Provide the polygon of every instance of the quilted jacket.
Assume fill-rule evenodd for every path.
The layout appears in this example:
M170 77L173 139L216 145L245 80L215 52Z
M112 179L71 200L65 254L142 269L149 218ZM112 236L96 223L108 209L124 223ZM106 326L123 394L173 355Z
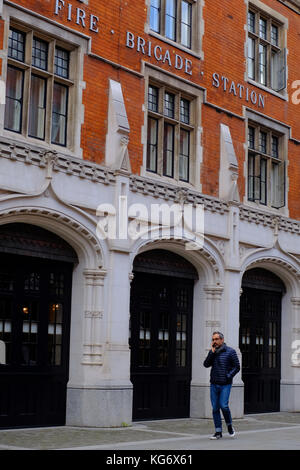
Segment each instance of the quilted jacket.
M210 380L211 384L218 384L220 385L231 384L234 376L239 372L240 368L239 360L236 351L224 343L215 353L210 350L203 364L206 368L211 367Z

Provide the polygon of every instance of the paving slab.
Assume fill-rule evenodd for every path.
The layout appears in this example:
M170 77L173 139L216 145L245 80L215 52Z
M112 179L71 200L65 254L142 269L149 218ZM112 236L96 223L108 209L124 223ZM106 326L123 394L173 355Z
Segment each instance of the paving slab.
M224 428L223 438L217 441L213 441L209 439L214 431L212 419L197 419L191 418L134 422L132 426L116 428L90 428L63 426L59 427L43 428L5 429L0 430L0 450L89 450L118 450L122 451L145 450L259 450L300 450L300 413L281 412L255 415L246 415L242 418L234 420L234 424L237 434L232 440Z

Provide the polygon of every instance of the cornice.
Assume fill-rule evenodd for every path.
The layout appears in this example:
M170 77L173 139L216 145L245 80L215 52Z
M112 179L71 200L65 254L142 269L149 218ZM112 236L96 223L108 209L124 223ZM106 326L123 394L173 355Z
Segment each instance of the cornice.
M31 144L26 144L15 140L11 140L5 137L0 137L0 157L30 165L35 165L45 170L47 176L49 172L49 161L51 161L51 171L64 173L70 176L75 176L81 179L86 179L92 182L107 185L115 185L117 180L117 171L99 164L54 151L49 148L38 147ZM188 187L181 187L157 180L146 177L133 174L125 174L129 179L129 187L131 191L140 194L173 203L184 204L203 205L205 210L223 215L227 213L231 210L232 203L223 201L219 199L202 194ZM239 209L239 220L267 227L273 228L277 225L278 230L296 234L300 234L300 221L288 218L278 214L270 213L238 203L234 205Z

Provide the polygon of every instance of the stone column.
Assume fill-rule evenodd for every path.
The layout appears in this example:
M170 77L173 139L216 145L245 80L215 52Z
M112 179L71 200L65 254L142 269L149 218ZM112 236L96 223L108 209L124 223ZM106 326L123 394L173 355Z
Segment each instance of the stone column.
M289 304L283 301L282 310L284 317L282 320L282 336L281 359L281 378L280 401L280 411L300 411L300 297L291 297Z
M225 341L228 346L232 347L236 350L240 363L242 369L242 358L239 346L239 336L240 296L241 292L240 285L240 270L226 270L224 278L224 299L222 307L224 314L223 332L225 337ZM238 418L243 416L244 412L244 385L241 378L241 370L235 377L234 376L230 399L230 407L233 418Z
M129 259L128 252L122 252L111 250L110 255L110 261L107 274L105 270L84 270L85 287L84 306L82 327L83 333L81 362L77 376L68 387L67 412L67 425L102 427L120 426L124 423L130 424L132 419L132 385L130 381L130 352L128 343L130 286L129 273Z
M220 312L221 301L223 290L223 286L209 285L204 287L203 315L196 317L194 313L193 330L194 341L193 344L193 354L192 361L193 369L191 389L191 395L190 416L196 418L212 418L210 396L210 369L206 369L203 365L203 362L210 349L212 331L222 329L222 322Z

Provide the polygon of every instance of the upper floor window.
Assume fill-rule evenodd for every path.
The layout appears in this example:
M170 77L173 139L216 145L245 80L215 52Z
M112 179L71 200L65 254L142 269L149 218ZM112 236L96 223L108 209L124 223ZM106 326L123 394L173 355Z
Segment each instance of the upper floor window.
M190 175L191 161L193 158L194 121L193 114L193 103L192 98L177 90L170 89L163 85L150 84L148 90L148 127L147 150L147 161L146 168L149 171L181 181L190 182Z
M71 50L64 45L51 38L47 38L32 30L10 27L8 43L8 57L6 91L6 101L4 126L6 130L22 134L24 136L42 140L46 142L66 147L68 142L69 93L75 83L71 73Z
M248 200L258 202L261 204L275 208L280 208L285 206L285 163L283 153L283 144L284 136L272 130L253 123L249 123L248 130Z
M192 27L193 1L183 0L151 0L150 7L150 28L154 31L164 36L169 39L179 43L188 48L192 48Z
M250 9L248 12L248 77L265 86L277 91L283 90L286 86L286 49L284 48L283 33L283 26L276 20L262 12Z

